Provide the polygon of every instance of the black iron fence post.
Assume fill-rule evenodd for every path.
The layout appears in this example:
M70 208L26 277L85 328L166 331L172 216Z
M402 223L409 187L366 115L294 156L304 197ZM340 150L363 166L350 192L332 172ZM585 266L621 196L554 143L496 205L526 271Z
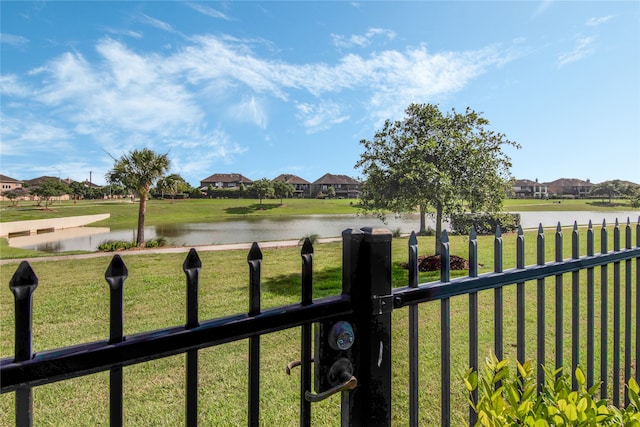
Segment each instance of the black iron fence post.
M349 231L343 233L344 246L351 249L350 255L345 261L345 268L353 268L355 260L355 270L343 272L350 282L344 289L349 291L354 313L354 328L356 345L354 346L355 374L358 381L358 387L348 393L348 426L391 426L391 313L393 306L391 291L391 233L385 229L362 228L362 241L359 245L356 235L361 233ZM345 397L343 404L347 403Z
M14 295L15 303L15 362L30 360L33 356L32 351L32 296L38 284L38 279L28 262L22 261L19 267L10 281L10 288ZM32 391L31 387L18 387L16 391L16 398L15 402L16 414L16 426L21 427L31 427L33 422L32 399Z

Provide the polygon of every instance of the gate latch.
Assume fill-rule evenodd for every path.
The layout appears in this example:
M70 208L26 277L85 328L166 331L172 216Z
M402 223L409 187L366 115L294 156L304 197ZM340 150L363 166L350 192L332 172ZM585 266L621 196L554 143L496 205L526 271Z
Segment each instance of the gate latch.
M381 296L377 295L372 295L372 315L380 315L392 312L393 308L393 295L383 295Z

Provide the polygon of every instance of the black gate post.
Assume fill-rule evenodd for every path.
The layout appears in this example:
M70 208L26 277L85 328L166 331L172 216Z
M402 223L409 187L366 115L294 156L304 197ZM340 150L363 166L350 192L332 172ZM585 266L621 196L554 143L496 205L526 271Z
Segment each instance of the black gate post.
M348 255L345 259L343 277L349 281L343 284L343 291L349 293L354 312L354 373L359 385L355 389L343 395L343 425L352 426L391 426L391 313L393 306L391 291L391 247L392 235L387 229L362 228L361 233L348 230L343 234L343 243Z

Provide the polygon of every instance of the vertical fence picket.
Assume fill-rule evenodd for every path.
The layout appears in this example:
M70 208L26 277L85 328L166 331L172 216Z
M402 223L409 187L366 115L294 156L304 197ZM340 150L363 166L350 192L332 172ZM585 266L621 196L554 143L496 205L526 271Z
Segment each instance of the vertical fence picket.
M301 333L301 362L300 397L300 427L309 427L311 424L311 403L305 399L306 392L311 392L311 381L312 369L311 365L312 353L312 332L311 323L302 324ZM313 296L313 257L314 251L310 238L305 238L301 251L302 264L301 305L311 305Z
M574 374L579 364L580 334L579 336L580 314L580 283L579 278L580 272L577 270L572 272L572 357L572 367L571 371L572 375L572 388L577 391L578 385L576 376ZM579 235L577 221L574 221L574 224L572 234L572 259L579 259Z
M537 381L538 385L537 389L539 393L542 391L542 387L544 383L544 371L542 366L545 362L545 279L540 277L537 281ZM537 251L537 265L545 265L544 233L542 224L539 224L536 249Z
M636 274L636 306L635 317L636 321L635 358L636 362L635 371L635 376L636 382L640 383L640 310L640 256L636 260L635 270ZM636 246L640 246L640 215L636 225Z
M525 363L526 356L525 339L525 282L520 282L516 284L516 297L517 347L517 359L521 364ZM516 243L516 269L525 269L525 246L524 233L522 228L519 224Z
M593 387L595 379L595 300L594 269L592 266L587 269L587 355L587 388ZM591 220L589 220L587 235L587 256L594 256L594 232Z
M499 360L503 359L503 305L503 291L502 287L496 287L494 290L494 348L496 356ZM498 224L495 234L494 241L494 273L503 273L503 243L501 229ZM498 382L495 386L499 387L502 382Z
M105 278L110 288L110 332L109 343L112 344L118 343L123 341L123 324L124 320L123 305L123 293L124 283L128 275L128 270L122 259L119 255L115 255L105 273ZM121 365L110 369L110 427L123 426L123 369Z
M555 275L555 367L559 368L564 366L563 357L563 343L564 339L563 334L563 274ZM560 222L558 222L555 237L555 261L559 263L563 262L563 236ZM562 375L559 371L558 376Z
M614 283L613 296L614 300L613 305L613 337L614 339L613 346L613 404L619 407L620 403L620 371L621 341L621 297L620 262L614 262ZM620 229L618 219L616 218L614 229L614 251L619 252L621 248L620 239Z
M469 292L469 366L474 371L478 372L478 343L479 339L478 334L478 292ZM469 262L469 277L478 277L478 245L475 227L471 227L468 246ZM477 415L474 409L470 405L469 410L469 424L474 426L477 420ZM474 404L478 401L478 390L477 388L472 391L471 398Z
M187 319L185 329L191 329L199 326L198 310L199 306L198 300L199 274L202 267L202 263L195 249L191 248L183 264L183 270L186 276L187 287L186 296L187 301L186 316ZM198 349L186 351L186 384L185 409L186 425L189 427L194 427L198 425Z
M450 298L443 298L441 301L441 420L442 426L450 426ZM440 247L440 282L445 283L450 281L450 251L448 235L445 229L442 233Z
M409 315L409 414L409 425L413 427L417 427L419 420L418 390L419 384L418 364L419 356L419 338L418 315L418 304L413 304L408 307ZM408 286L411 288L417 288L418 284L418 241L415 232L412 231L408 243Z
M625 263L625 335L625 346L624 357L625 361L624 366L624 381L626 385L631 377L631 372L632 320L632 306L631 302L632 298L632 284L631 280L632 266L631 260L626 260ZM625 249L631 250L632 238L630 218L628 216L625 231ZM629 400L628 393L625 393L624 405L626 408L629 404Z
M601 307L600 330L600 379L601 383L600 390L600 398L605 399L608 395L607 391L608 385L608 323L608 265L605 264L600 267ZM601 232L601 253L605 255L608 251L608 232L606 228L606 220L603 220Z
M32 348L33 333L32 328L32 296L38 284L38 279L28 262L22 261L10 281L9 287L14 295L15 323L14 362L18 362L30 360L33 357ZM21 427L30 427L33 423L33 400L31 387L19 387L16 391L15 403L16 415L16 426Z
M249 416L248 424L255 427L259 425L260 409L259 395L260 379L260 336L252 336L249 339L249 390L248 402ZM249 301L249 316L254 316L260 314L261 310L261 296L260 285L261 265L263 256L258 244L254 242L249 252L247 259L249 266L250 278Z

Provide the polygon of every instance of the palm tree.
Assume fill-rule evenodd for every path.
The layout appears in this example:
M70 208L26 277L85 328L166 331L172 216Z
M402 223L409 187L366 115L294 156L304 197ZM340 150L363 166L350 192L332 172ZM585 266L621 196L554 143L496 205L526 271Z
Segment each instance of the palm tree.
M115 163L113 169L107 173L106 180L111 184L120 184L133 192L133 194L139 197L138 224L136 242L139 246L144 246L144 225L146 210L146 206L151 187L158 179L162 177L169 168L169 160L166 154L158 154L149 149L145 148L141 150L134 150L124 155L119 159L114 159Z

